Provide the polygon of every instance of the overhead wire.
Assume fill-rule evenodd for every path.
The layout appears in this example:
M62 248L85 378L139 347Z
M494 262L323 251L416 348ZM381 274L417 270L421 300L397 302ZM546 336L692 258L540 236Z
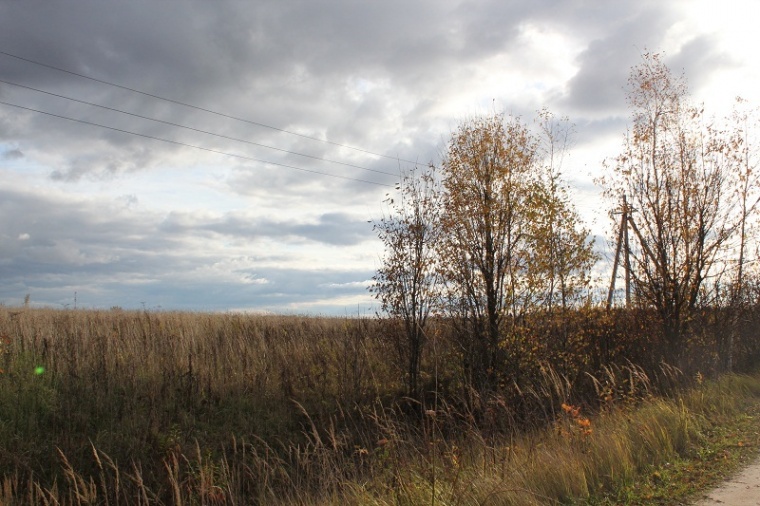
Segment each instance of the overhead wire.
M281 128L220 112L173 99L157 95L126 86L111 82L59 67L34 60L0 50L0 54L23 61L79 77L125 90L145 96L179 105L237 121L273 130L307 139L332 145L339 147L356 151L375 156L407 163L417 163L417 162L379 153L348 145L295 132Z
M102 128L141 137L209 152L260 163L268 164L319 175L340 179L388 187L393 187L393 185L367 180L317 171L294 166L278 162L269 161L247 156L223 151L178 141L167 139L110 126L57 114L11 103L0 100L1 105L8 106L70 121Z
M126 115L171 126L230 140L294 155L344 166L391 176L397 176L397 174L385 171L365 167L345 162L338 161L267 145L255 142L184 125L165 120L150 117L91 102L55 93L2 79L0 79L0 83L7 84L78 103L111 111Z

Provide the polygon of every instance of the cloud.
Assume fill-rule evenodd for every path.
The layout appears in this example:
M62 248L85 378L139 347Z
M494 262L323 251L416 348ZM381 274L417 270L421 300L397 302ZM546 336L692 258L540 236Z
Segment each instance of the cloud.
M743 61L725 49L724 33L697 29L688 2L643 1L630 4L550 0L533 1L391 0L384 2L269 0L250 2L188 0L180 10L171 2L86 0L75 3L0 2L0 45L3 51L96 79L89 79L0 54L0 79L159 120L152 121L1 83L2 101L119 129L112 130L0 104L0 270L0 302L31 292L34 298L63 304L75 290L95 305L150 306L193 308L309 308L320 311L368 299L363 287L377 261L377 246L368 220L380 213L382 200L404 170L415 164L438 163L449 136L461 119L496 108L529 118L543 105L576 123L578 152L565 174L580 186L583 207L595 209L587 182L626 127L625 87L628 73L643 51L666 49L672 69L684 69L694 90L707 92L715 74ZM148 95L172 98L171 103Z
M737 62L732 56L721 50L715 34L701 34L684 43L675 54L667 55L666 63L674 73L678 74L684 72L693 94L697 93L709 80L716 70L734 66Z
M366 288L358 282L372 277L362 261L352 261L360 252L351 253L353 247L372 236L371 228L363 221L342 213L326 213L310 223L260 219L248 221L243 215L202 215L174 213L164 217L154 212L141 212L115 201L110 204L98 199L71 198L64 195L45 196L5 189L0 191L0 237L17 237L17 241L0 241L0 275L5 281L0 290L0 300L9 303L30 292L35 299L61 304L76 290L82 302L97 307L139 307L139 302L149 300L162 307L223 309L227 307L239 307L243 300L249 308L285 310L302 301L334 294L364 296ZM324 261L320 266L309 266L307 259L315 254L315 247L308 244L318 244Z
M11 149L4 151L2 155L2 158L6 160L17 160L21 159L25 156L24 155L21 150L17 149Z
M264 238L282 240L288 242L316 242L332 245L342 246L355 245L374 237L371 227L363 219L343 213L328 213L318 216L316 220L307 222L282 220L252 215L230 213L222 216L212 216L197 214L170 213L160 225L162 231L177 235L192 233L206 235L212 233L217 235L256 240Z
M626 107L625 96L626 85L631 67L639 63L641 54L649 48L658 46L664 36L666 29L673 21L673 14L664 9L651 6L630 5L631 12L625 12L603 36L590 42L587 48L578 56L579 71L568 83L566 95L561 103L575 112L594 117L605 116L617 113Z

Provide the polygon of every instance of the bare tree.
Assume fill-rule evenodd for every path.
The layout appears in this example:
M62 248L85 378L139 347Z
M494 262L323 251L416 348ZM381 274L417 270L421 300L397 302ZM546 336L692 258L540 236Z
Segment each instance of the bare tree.
M756 110L747 110L745 101L738 97L727 131L727 143L734 166L734 181L735 194L738 199L739 221L736 243L730 244L728 249L732 251L732 261L728 262L726 275L728 288L723 294L726 300L722 301L725 308L724 313L727 319L724 332L720 332L717 338L718 349L722 370L729 371L733 369L735 343L742 317L746 315L750 307L749 298L749 285L747 281L747 265L748 249L757 243L754 238L757 222L755 212L760 201L757 167L758 163L754 137L760 130Z
M537 171L536 180L532 185L529 205L527 209L529 216L529 230L528 239L532 254L527 274L531 291L537 299L532 304L545 307L550 312L557 306L564 310L578 302L579 298L589 286L591 269L597 259L589 239L590 231L583 225L577 212L571 203L567 185L562 178L564 157L570 147L572 127L567 118L558 118L545 109L539 112L538 121L539 130L538 134L540 167Z

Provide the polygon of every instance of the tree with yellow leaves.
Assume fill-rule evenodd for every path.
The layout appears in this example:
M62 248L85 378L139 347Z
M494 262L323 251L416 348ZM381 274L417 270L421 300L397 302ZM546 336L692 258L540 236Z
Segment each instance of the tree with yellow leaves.
M564 146L554 130L554 118L547 112L541 112L542 131L538 135L519 119L498 114L476 118L463 123L452 137L442 167L443 185L445 189L440 266L446 289L447 309L457 327L467 381L480 393L496 390L511 375L508 341L515 338L518 320L527 313L552 306L557 298L566 306L578 287L586 283L593 256L586 231L578 226L579 221L567 198L554 157Z

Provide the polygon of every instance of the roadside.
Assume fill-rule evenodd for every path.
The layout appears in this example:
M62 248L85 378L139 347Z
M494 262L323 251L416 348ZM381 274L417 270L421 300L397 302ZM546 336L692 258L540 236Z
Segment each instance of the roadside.
M701 498L693 506L711 506L715 505L748 506L760 505L760 458L748 467L724 483L719 487L703 494Z
M615 490L579 503L584 505L605 506L624 504L640 506L651 505L686 505L701 506L724 505L760 505L760 391L756 382L757 376L733 376L719 380L723 387L705 386L706 390L696 390L684 398L685 406L696 408L691 424L696 422L697 437L692 439L688 449L659 463L639 470L636 477L621 484Z

